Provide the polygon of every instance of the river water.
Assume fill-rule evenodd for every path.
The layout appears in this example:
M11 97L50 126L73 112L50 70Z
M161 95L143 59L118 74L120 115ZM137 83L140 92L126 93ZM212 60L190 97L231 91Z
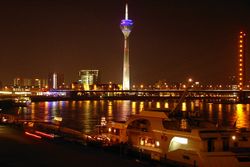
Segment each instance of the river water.
M170 109L175 107L178 104L174 102L162 101L141 101L119 100L98 100L94 101L90 100L86 100L84 101L65 101L43 102L32 102L30 106L26 107L21 107L13 109L18 115L20 119L45 121L54 122L54 117L62 117L62 126L64 126L87 133L91 132L95 129L96 125L99 125L102 118L104 118L108 121L125 121L132 115L139 113L144 110L157 109ZM185 102L180 106L180 110L184 112L190 112L199 111L201 116L202 117L211 121L215 122L219 121L227 125L233 126L235 122L237 128L245 127L250 128L250 104L221 104L205 103L201 101L197 100L195 101Z

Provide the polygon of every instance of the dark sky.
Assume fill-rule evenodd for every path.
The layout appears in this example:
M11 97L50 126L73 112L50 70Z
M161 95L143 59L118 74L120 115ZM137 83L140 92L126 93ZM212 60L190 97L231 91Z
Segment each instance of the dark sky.
M18 77L30 78L35 77L47 77L49 72L57 72L64 73L67 84L77 80L78 71L82 69L100 69L102 82L112 81L118 83L122 83L123 47L123 36L119 28L120 20L124 18L125 0L4 0L0 0L0 80L5 84L12 83L13 78ZM152 83L161 79L169 81L185 81L189 76L202 83L219 83L227 81L229 76L235 75L236 70L237 38L239 31L244 30L249 34L246 40L250 41L250 0L244 0L129 0L129 18L134 21L134 27L130 37L130 59L131 83ZM247 47L248 52L247 56L247 74L250 75L250 42Z

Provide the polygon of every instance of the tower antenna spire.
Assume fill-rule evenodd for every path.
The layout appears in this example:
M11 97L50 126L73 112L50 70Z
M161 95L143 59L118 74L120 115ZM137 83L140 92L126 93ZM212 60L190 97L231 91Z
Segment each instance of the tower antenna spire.
M126 1L125 14L125 20L128 20L128 3Z

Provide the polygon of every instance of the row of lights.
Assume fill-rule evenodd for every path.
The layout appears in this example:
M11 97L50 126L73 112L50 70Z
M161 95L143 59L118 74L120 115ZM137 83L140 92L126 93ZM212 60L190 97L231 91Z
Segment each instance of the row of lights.
M240 90L242 90L244 86L244 81L245 83L244 78L245 77L244 74L245 63L244 60L245 59L244 50L245 38L246 34L245 33L241 31L239 37L239 57L238 72L238 86Z

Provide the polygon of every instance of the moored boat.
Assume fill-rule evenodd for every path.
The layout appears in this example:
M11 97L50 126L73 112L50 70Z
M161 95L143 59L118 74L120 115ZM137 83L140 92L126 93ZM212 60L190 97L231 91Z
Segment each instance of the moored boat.
M101 134L109 138L111 144L119 142L122 143L126 143L129 149L133 151L141 154L154 160L179 166L179 165L186 166L221 166L225 165L230 166L250 166L250 131L245 128L239 129L224 127L196 118L169 118L168 115L163 112L155 111L145 111L130 117L126 123L114 123L107 124L107 131Z

